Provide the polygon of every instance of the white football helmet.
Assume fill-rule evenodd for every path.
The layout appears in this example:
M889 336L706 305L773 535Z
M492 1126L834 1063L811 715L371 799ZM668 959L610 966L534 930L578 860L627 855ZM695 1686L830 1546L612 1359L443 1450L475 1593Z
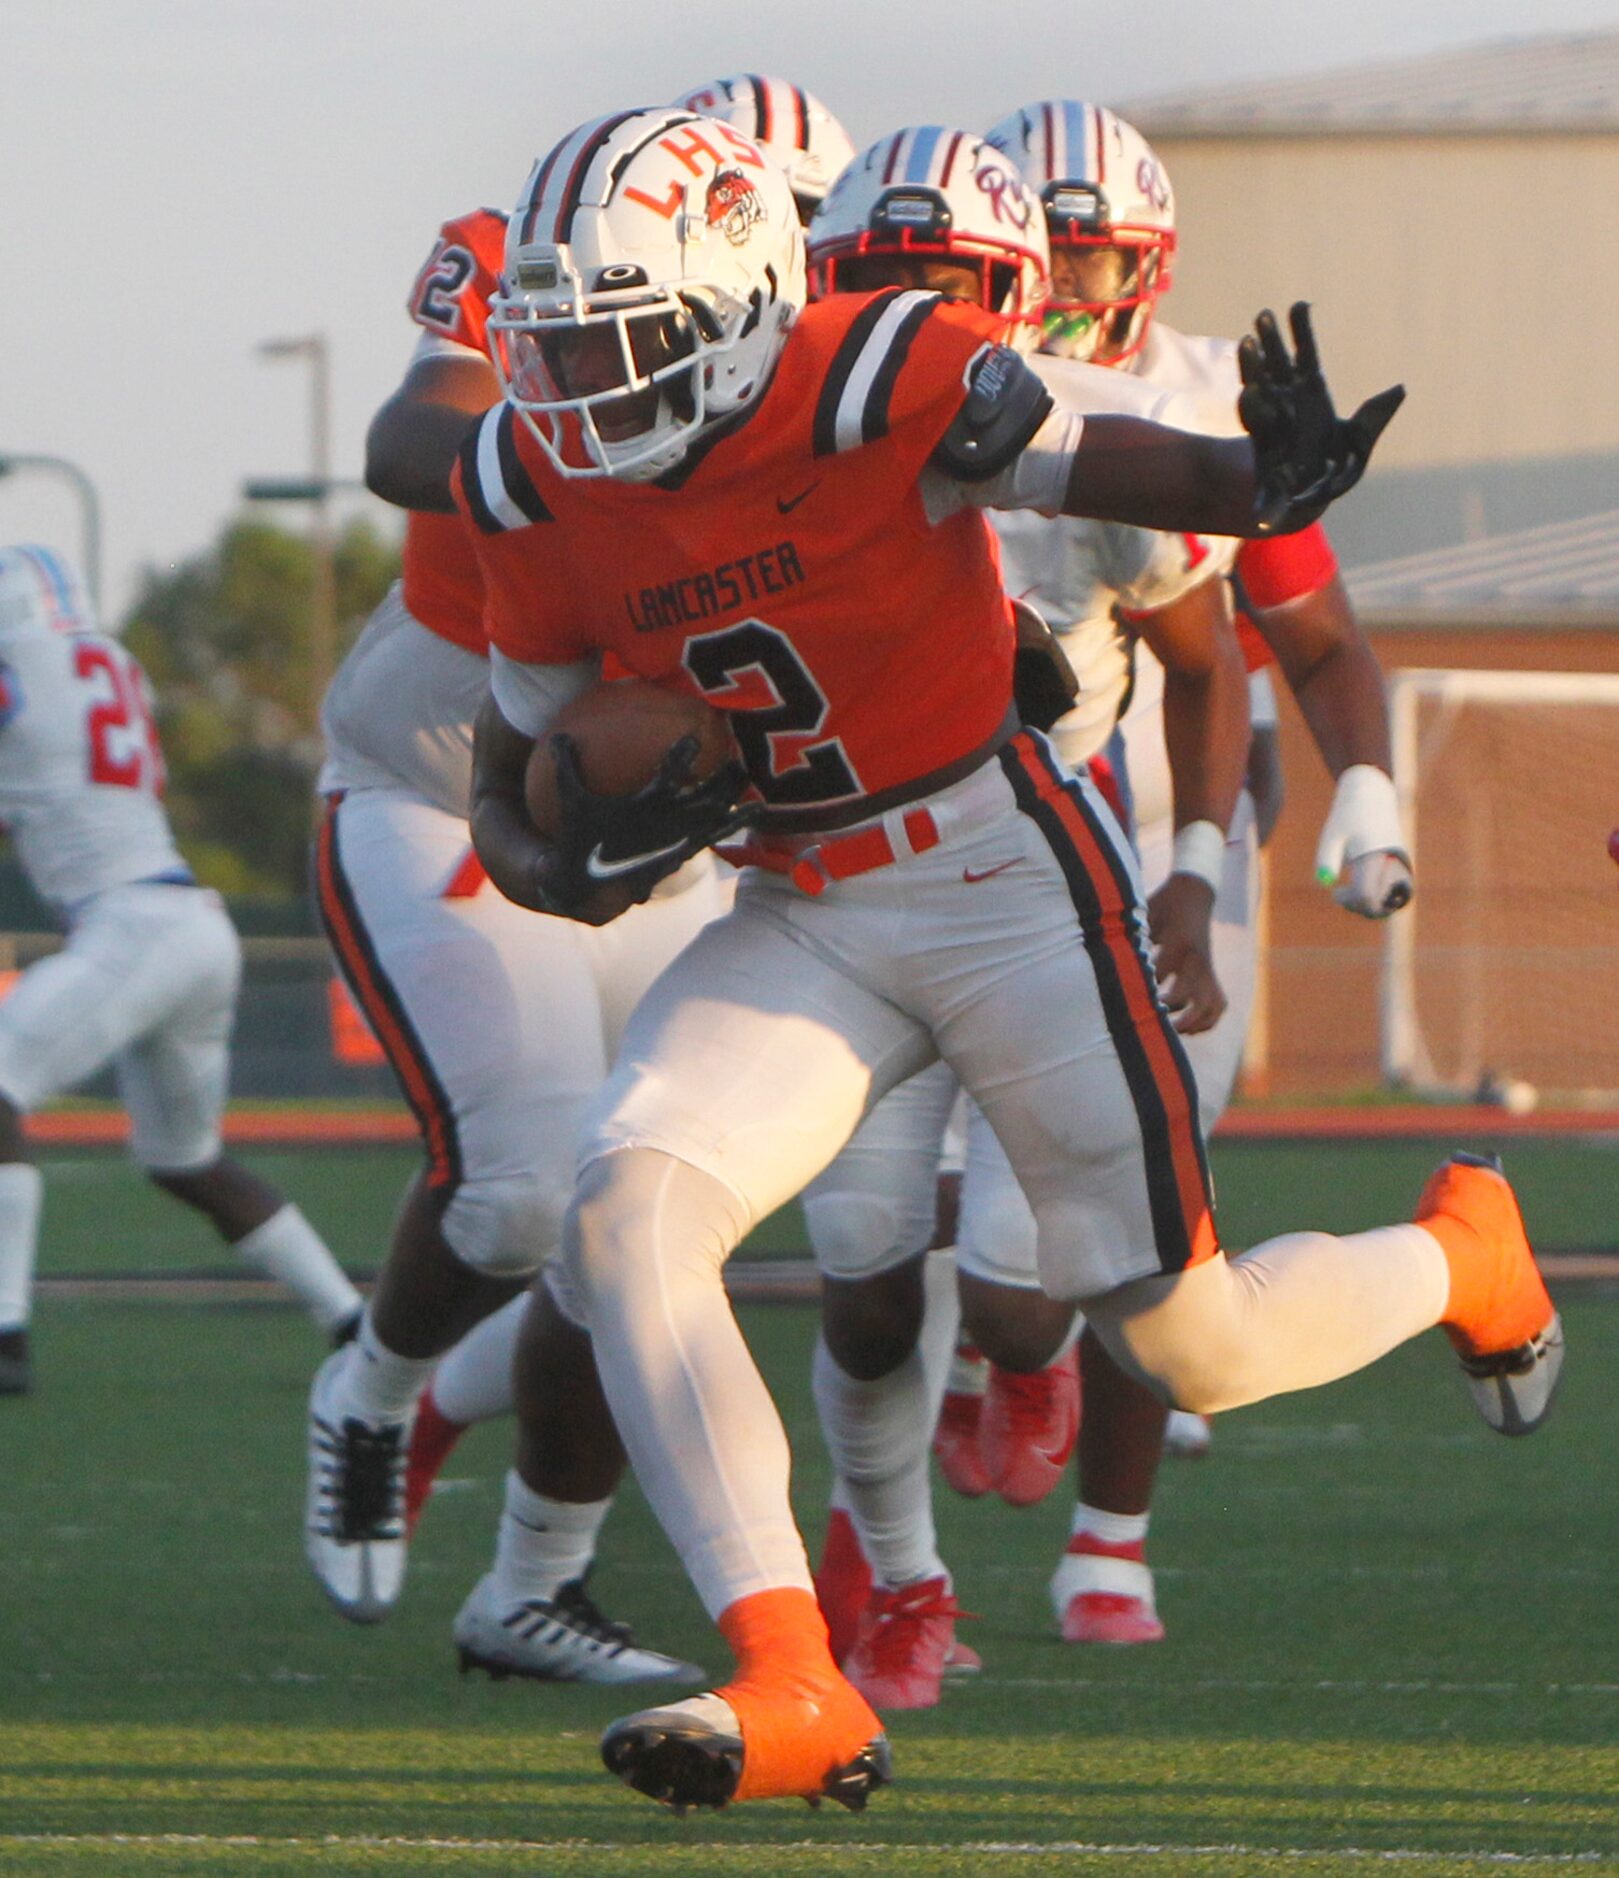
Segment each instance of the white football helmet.
M580 126L536 164L508 225L505 262L488 321L507 398L523 416L560 475L650 480L675 468L701 434L762 396L785 338L807 297L803 236L786 176L753 141L728 124L669 106L614 114Z
M712 80L678 97L679 106L731 124L751 138L785 169L803 220L806 224L837 175L855 155L854 145L841 123L816 96L779 78L753 74L740 74Z
M98 631L95 612L77 569L62 555L47 547L24 544L0 548L0 636L48 631L71 634Z
M815 295L863 288L861 267L850 265L868 256L911 257L970 265L979 277L979 304L1011 321L1008 342L1031 350L1038 337L1038 317L1049 292L1048 242L1039 203L1008 158L971 133L934 126L910 127L883 138L849 164L833 186L809 227L809 251Z
M994 125L985 140L1011 157L1044 206L1057 280L1044 317L1043 349L1068 357L1117 364L1134 357L1144 344L1157 300L1170 287L1176 240L1173 193L1163 165L1144 137L1131 125L1103 107L1071 100L1049 100L1028 105ZM1063 293L1064 252L1111 257L1112 266L1098 260L1088 294Z

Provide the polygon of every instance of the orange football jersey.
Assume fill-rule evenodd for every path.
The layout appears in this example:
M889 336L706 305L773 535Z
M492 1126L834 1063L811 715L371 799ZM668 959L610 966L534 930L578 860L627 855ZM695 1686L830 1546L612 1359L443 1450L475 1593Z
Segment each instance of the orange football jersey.
M954 762L990 740L1010 705L1013 644L993 540L984 515L972 508L930 525L917 481L966 398L969 366L1002 329L984 312L893 288L875 296L836 296L808 307L788 336L768 391L742 422L698 442L674 475L650 484L559 476L525 422L507 405L491 411L464 447L453 485L476 530L490 640L515 661L567 664L606 650L636 675L688 689L728 712L753 784L768 806L792 813L896 789Z
M425 330L469 348L487 352L488 299L494 289L503 258L506 217L485 208L443 224L436 246L416 278L408 306L412 319ZM470 651L485 654L482 581L464 523L456 516L412 511L407 518L402 555L403 599L412 616L435 633Z

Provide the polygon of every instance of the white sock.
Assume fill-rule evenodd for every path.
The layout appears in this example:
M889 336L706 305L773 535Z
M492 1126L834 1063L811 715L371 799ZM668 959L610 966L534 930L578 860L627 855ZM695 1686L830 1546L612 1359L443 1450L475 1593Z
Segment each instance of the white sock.
M419 1395L433 1375L437 1358L411 1359L389 1351L377 1337L369 1304L364 1310L359 1333L346 1353L347 1359L339 1378L338 1412L370 1422L399 1422L411 1414Z
M933 1523L928 1458L932 1433L932 1408L921 1354L915 1350L889 1375L868 1383L853 1378L833 1359L823 1340L818 1340L813 1366L813 1391L823 1431L854 1524L877 1581L890 1588L943 1573Z
M32 1283L42 1199L42 1177L37 1167L25 1162L0 1163L0 1330L25 1327L30 1320Z
M924 1382L932 1418L936 1422L943 1395L950 1386L956 1358L956 1343L961 1322L954 1247L930 1251L923 1264L924 1314L918 1344L924 1371Z
M234 1252L291 1290L306 1305L322 1330L331 1331L361 1307L361 1296L340 1268L327 1246L297 1207L289 1202L262 1224L232 1244Z
M1149 1513L1123 1514L1100 1509L1080 1501L1075 1504L1070 1534L1076 1536L1082 1533L1111 1545L1144 1544L1149 1524Z
M1430 1233L1406 1223L1337 1238L1317 1231L1283 1235L1228 1261L1223 1255L1190 1267L1171 1284L1129 1285L1090 1301L1091 1320L1119 1360L1179 1405L1203 1413L1216 1413L1345 1377L1438 1322L1449 1299L1449 1272L1444 1253Z
M512 1413L514 1402L513 1354L530 1296L523 1292L478 1324L441 1359L433 1381L433 1401L444 1416L465 1426Z
M518 1602L534 1598L551 1598L563 1584L583 1577L594 1559L598 1532L612 1503L611 1497L595 1503L571 1503L551 1499L532 1490L514 1469L508 1472L492 1579L501 1602Z

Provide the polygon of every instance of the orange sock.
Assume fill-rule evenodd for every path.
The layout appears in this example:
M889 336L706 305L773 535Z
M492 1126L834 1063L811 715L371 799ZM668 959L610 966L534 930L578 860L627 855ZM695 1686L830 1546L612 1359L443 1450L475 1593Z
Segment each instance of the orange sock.
M851 1758L883 1731L874 1713L839 1672L830 1655L825 1621L811 1591L788 1587L753 1594L737 1600L720 1615L719 1627L738 1659L735 1678L717 1691L736 1711L746 1750L736 1800L818 1792L827 1774Z

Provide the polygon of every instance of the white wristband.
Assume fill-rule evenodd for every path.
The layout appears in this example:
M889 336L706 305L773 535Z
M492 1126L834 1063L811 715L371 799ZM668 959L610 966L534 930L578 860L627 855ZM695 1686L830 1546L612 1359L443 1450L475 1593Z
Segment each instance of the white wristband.
M1217 893L1223 876L1226 840L1225 831L1209 820L1198 820L1177 829L1173 839L1171 873L1192 875L1204 881Z

